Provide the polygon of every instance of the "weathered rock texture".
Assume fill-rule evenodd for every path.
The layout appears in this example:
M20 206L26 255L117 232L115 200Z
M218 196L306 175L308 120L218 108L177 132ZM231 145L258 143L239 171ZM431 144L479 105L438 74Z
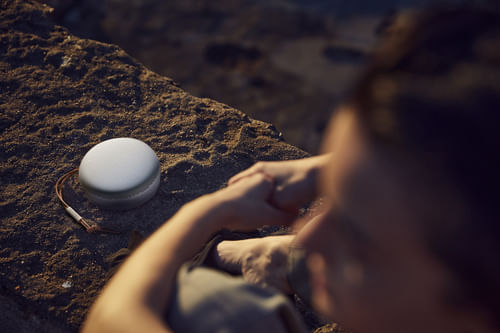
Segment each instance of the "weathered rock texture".
M373 39L372 33L376 20L349 20L340 30L334 16L305 10L287 0L193 0L171 1L141 0L132 1L122 0L39 0L54 6L56 20L76 34L97 40L115 43L157 73L173 77L186 90L198 96L214 98L238 108L253 117L273 123L283 133L286 140L312 153L319 151L321 136L335 103L356 76L368 45ZM359 42L367 31L371 33Z
M116 44L157 73L172 77L186 90L198 96L210 97L238 108L253 117L273 123L282 132L287 141L312 153L319 151L322 133L333 109L356 79L382 26L399 10L448 3L473 3L498 10L498 0L357 0L353 1L317 0L193 0L171 1L145 0L38 0L54 7L57 22L79 36Z
M170 79L151 72L116 46L78 38L69 34L65 28L54 25L48 16L52 9L32 1L10 0L0 2L0 214L0 330L15 331L76 331L93 301L104 284L108 265L105 258L127 244L130 231L135 229L146 235L155 230L184 203L198 196L221 188L230 176L259 160L277 160L305 157L306 153L285 143L276 129L267 123L251 119L243 113L215 101L193 97L182 90ZM87 202L76 180L69 182L64 193L71 205L89 220L122 230L121 235L103 235L89 234L65 214L55 195L54 186L58 177L77 166L82 157L94 145L111 137L134 137L149 143L161 161L161 185L158 193L151 201L136 209L123 212L104 211Z

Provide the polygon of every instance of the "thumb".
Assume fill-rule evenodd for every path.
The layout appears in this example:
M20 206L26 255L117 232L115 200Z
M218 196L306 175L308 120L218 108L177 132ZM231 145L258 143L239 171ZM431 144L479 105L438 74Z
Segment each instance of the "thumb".
M258 162L250 167L242 171L231 177L228 181L228 185L234 184L235 183L245 178L253 175L260 172L263 172L263 168L261 163Z
M231 185L247 177L249 177L255 174L256 173L258 173L258 171L254 171L253 168L249 168L231 177L228 181L228 185Z
M247 187L248 192L246 193L251 197L258 198L262 200L269 201L272 196L274 189L274 179L270 176L262 172L257 172L245 177L241 181L240 186ZM236 184L233 186L237 186Z

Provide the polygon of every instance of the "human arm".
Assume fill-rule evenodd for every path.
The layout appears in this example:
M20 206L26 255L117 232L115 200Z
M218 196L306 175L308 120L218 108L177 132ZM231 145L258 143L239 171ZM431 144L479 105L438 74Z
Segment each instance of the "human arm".
M213 254L218 267L234 274L240 274L249 282L261 285L270 285L286 293L293 293L287 281L287 259L289 252L289 248L295 238L295 232L299 232L315 215L307 215L295 223L292 234L241 240L232 240L223 241L217 245ZM304 159L285 161L259 162L229 179L229 184L234 184L247 177L260 172L270 175L275 181L275 187L270 201L274 206L294 213L303 205L315 199L318 193L317 189L318 175L320 171L328 162L332 155L325 154Z
M275 187L270 202L275 206L281 209L291 212L296 213L299 208L315 199L318 193L318 175L320 171L328 162L332 154L324 154L316 156L297 160L281 161L267 161L259 162L234 176L229 180L229 184L233 184L250 175L261 172L271 176L275 182Z
M91 309L83 327L83 332L168 332L169 330L163 320L173 288L178 270L183 263L191 258L214 233L223 228L242 230L251 230L266 224L288 224L293 220L293 216L280 211L269 205L266 201L272 193L273 184L269 177L260 173L256 173L222 190L199 198L185 205L168 221L140 246L122 266L105 288Z

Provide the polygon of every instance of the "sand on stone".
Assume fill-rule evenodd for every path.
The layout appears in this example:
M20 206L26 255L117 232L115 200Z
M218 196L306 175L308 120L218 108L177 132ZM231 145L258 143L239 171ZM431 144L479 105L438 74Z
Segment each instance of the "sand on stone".
M117 46L79 38L50 21L51 8L32 1L11 0L0 3L0 217L0 315L2 326L10 331L73 332L78 330L89 307L103 286L108 266L105 258L126 245L132 229L148 236L183 204L196 197L223 187L232 175L248 167L258 160L277 160L306 157L305 152L284 142L280 134L272 125L252 119L241 112L221 103L192 96L181 90L172 79L155 74L137 62ZM161 185L154 198L141 207L124 212L105 211L86 200L80 187L74 178L64 188L65 199L87 220L121 230L121 235L88 234L66 214L55 196L54 188L57 178L78 165L85 153L95 144L114 137L134 137L148 143L157 154L161 163Z

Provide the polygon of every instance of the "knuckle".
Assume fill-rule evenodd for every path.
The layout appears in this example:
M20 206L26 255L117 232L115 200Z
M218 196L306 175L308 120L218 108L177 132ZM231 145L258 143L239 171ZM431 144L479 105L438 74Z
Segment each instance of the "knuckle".
M258 161L258 162L254 164L253 169L256 171L263 171L265 167L265 162L261 161Z

